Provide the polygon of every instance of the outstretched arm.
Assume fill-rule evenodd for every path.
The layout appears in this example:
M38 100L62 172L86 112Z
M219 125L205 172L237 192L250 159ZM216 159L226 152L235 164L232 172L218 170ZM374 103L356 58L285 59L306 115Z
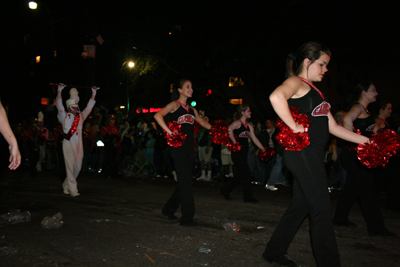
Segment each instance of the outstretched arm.
M58 117L59 122L62 122L64 119L66 115L66 114L62 101L62 91L65 87L66 85L62 83L59 83L57 91L58 91L56 101L56 105L58 112L57 119Z
M253 142L260 150L264 151L265 149L261 143L255 135L254 133L254 129L252 125L249 124L250 133L250 137Z
M329 111L328 115L329 121L329 132L334 135L344 140L359 144L360 143L366 143L370 140L368 138L362 135L360 135L349 130L337 124L332 114ZM347 123L350 128L349 124L351 121L351 128L352 126L352 121L349 120Z
M92 96L91 99L94 100L96 95L98 89L99 91L100 87L94 86L91 87L92 92Z
M8 166L10 170L14 170L20 165L21 161L21 156L18 147L17 141L13 133L9 124L7 116L3 106L0 101L0 131L9 145L10 156L9 161L10 162L9 166Z
M198 111L194 108L193 109L193 110L195 114L195 121L199 123L200 125L208 130L211 130L211 126L212 127L210 123L204 119L203 118L203 117L199 115Z
M57 95L57 99L62 99L62 91L65 87L66 85L62 83L59 83L57 90L58 91Z
M91 88L92 92L92 96L89 101L86 107L82 112L83 119L85 120L92 110L96 102L95 103L95 99L94 101L97 92L100 88L96 86L92 86Z

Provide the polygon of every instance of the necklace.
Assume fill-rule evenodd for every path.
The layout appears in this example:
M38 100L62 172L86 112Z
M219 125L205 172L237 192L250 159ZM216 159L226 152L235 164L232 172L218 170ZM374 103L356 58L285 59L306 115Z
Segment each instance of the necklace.
M370 113L364 105L360 103L357 104L360 104L364 111L369 115L370 115Z
M177 103L188 112L189 112L189 108L190 109L188 104L184 105L183 103L178 100L175 100L176 104Z
M324 98L323 94L313 83L302 77L299 77L303 82L307 84L311 87L318 92L322 99L324 100Z
M383 119L384 124L385 124L392 129L392 128L385 119L382 118L378 116L377 118L381 119L382 121Z

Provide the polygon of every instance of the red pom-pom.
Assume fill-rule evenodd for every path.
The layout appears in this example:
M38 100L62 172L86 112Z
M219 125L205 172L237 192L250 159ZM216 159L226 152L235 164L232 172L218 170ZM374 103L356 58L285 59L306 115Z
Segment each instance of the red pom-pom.
M385 167L389 160L393 155L397 154L400 148L400 137L392 130L387 129L385 130L379 130L377 135L374 133L370 139L370 143L359 144L356 149L357 153L357 157L361 163L365 165L369 168L374 168L380 166Z
M229 141L227 144L227 148L231 150L233 152L235 152L240 151L241 147L240 143L238 141L238 137L235 135L234 134L235 140L238 142L234 143L232 142L230 138Z
M279 117L277 120L277 127L280 128L280 131L276 138L285 150L294 151L299 151L306 147L310 144L309 140L309 136L307 132L309 127L310 122L306 114L298 114L299 108L297 107L291 107L290 109L292 116L294 120L297 124L303 125L305 132L303 133L294 133L292 129L290 129Z
M181 125L179 124L175 121L171 122L168 122L168 128L174 133L176 134L172 135L169 135L164 129L163 132L164 138L168 139L167 140L168 145L172 146L173 147L177 147L182 146L185 140L187 135L185 133L181 132Z
M269 147L265 147L265 151L263 152L264 151L259 151L258 155L260 159L261 160L265 162L269 161L275 154L275 150L274 149Z
M229 138L228 131L229 124L226 121L222 120L216 120L212 126L210 134L211 136L212 142L218 145L225 144L229 142Z

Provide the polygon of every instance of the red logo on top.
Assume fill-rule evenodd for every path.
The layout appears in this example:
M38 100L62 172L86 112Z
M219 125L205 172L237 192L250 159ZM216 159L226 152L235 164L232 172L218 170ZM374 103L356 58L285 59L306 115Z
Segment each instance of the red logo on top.
M248 138L250 137L250 132L248 131L244 131L240 133L239 136L241 138L245 137Z
M373 131L373 130L375 127L375 123L371 125L365 130L368 131Z
M330 111L331 107L331 106L328 102L324 101L316 107L314 109L311 114L313 117L322 116L327 116Z
M193 125L195 120L195 117L193 115L187 114L185 115L183 115L178 118L177 123L179 124L188 123Z

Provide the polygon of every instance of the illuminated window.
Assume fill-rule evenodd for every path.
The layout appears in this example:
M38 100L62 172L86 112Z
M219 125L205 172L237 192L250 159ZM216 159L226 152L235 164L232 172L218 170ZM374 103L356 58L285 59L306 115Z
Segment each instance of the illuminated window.
M229 80L229 87L237 86L241 86L245 84L244 83L242 79L243 78L234 77L230 77Z
M238 105L243 103L243 99L230 99L229 102L231 104Z
M125 106L122 105L118 108L122 109L125 109Z
M57 51L54 51L53 55L55 56L53 57L57 57Z
M172 93L173 92L174 84L170 84L170 93Z
M36 63L40 63L40 56L36 56Z

